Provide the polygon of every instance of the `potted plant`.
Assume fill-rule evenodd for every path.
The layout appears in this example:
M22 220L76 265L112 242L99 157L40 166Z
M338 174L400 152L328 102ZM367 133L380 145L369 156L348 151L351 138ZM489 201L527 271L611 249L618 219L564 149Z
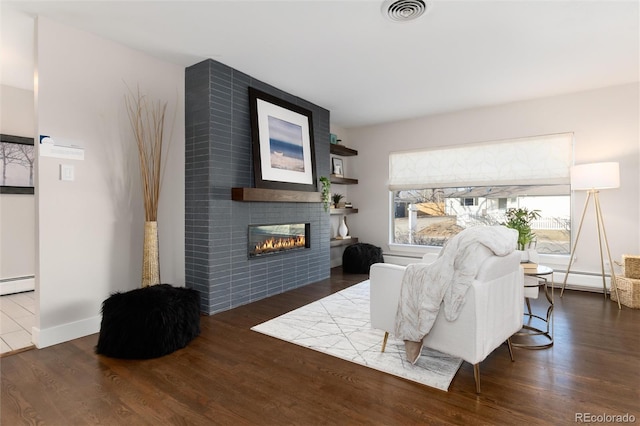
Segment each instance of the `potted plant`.
M318 178L322 185L321 194L323 205L325 212L328 211L330 204L330 188L331 184L329 179L325 176Z
M335 208L338 208L338 206L340 202L344 197L342 194L338 193L334 193L333 195L332 193L332 200Z
M509 208L506 213L506 222L501 224L518 232L517 249L525 252L530 248L531 244L535 241L536 237L531 228L531 223L540 217L539 209L530 211L526 208ZM523 261L528 260L528 256L525 260L526 255L523 255Z

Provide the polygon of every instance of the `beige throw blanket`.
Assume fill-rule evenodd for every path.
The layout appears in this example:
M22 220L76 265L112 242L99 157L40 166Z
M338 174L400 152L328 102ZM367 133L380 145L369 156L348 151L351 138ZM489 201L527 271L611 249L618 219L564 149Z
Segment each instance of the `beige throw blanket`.
M395 334L399 339L419 342L430 331L442 304L447 321L452 321L456 319L463 304L466 291L475 278L482 263L491 255L505 256L516 250L518 231L501 226L478 226L465 229L447 242L434 263L430 264L417 263L408 265L403 276L401 295L397 312Z

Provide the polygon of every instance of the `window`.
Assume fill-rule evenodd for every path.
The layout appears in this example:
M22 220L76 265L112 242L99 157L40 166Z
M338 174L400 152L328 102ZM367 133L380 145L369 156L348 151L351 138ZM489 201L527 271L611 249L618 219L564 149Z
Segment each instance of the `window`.
M397 153L390 154L390 181L389 188L393 194L393 211L391 243L424 246L441 246L451 237L467 227L481 225L496 225L504 222L506 210L514 207L540 211L541 217L533 223L532 227L537 239L535 249L541 253L566 254L570 252L571 207L569 175L572 154L573 134L562 134L481 144L466 145L442 149Z
M536 236L535 248L539 253L570 254L570 197L569 186L550 186L546 187L518 186L516 187L477 187L401 190L393 193L395 215L392 226L393 231L392 242L398 244L406 244L422 246L441 246L451 237L467 227L481 225L497 225L504 222L507 208L525 208L532 210L540 210L541 217L531 225ZM485 196L473 197L460 197L461 192L485 193Z

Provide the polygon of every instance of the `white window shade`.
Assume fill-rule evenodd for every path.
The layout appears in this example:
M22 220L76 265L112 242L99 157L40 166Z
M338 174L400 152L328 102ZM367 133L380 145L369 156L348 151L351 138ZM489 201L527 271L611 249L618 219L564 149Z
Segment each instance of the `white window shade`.
M570 169L572 161L573 133L566 133L458 146L454 147L391 153L389 160L389 190L474 186L570 184Z

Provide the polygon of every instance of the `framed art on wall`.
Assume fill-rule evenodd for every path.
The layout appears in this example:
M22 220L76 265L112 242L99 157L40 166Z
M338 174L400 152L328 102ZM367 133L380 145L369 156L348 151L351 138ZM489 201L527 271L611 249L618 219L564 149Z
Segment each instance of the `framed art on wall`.
M307 191L316 191L316 176L314 143L311 111L253 88L249 88L250 112L252 135L253 159L255 179L255 187L262 188Z
M342 158L332 157L332 174L336 176L337 177L343 177L344 175L343 162Z
M34 140L30 138L10 135L0 134L0 193L5 194L34 194L34 165L35 153Z

